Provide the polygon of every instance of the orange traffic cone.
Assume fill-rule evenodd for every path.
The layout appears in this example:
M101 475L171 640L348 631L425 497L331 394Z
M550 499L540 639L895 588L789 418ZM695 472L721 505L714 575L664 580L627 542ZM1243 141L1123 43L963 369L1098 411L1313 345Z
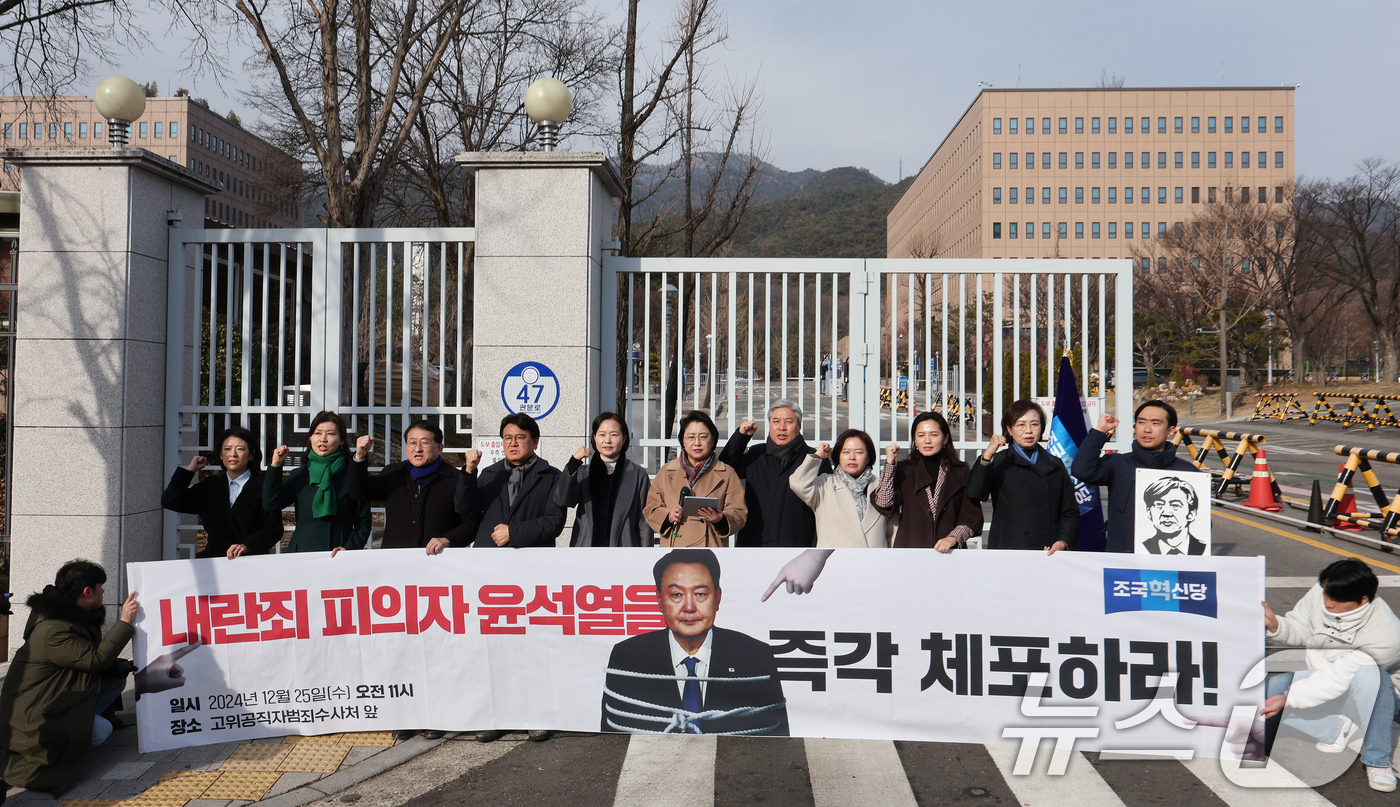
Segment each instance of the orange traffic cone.
M1338 504L1337 513L1357 513L1354 495L1349 488ZM1333 518L1332 522L1334 527L1340 530L1360 532L1366 529L1359 525ZM1339 469L1339 474L1345 470L1345 464L1342 464Z
M1282 505L1275 500L1273 495L1270 475L1264 450L1261 446L1257 452L1251 484L1249 498L1245 505L1252 508L1272 512L1282 511Z

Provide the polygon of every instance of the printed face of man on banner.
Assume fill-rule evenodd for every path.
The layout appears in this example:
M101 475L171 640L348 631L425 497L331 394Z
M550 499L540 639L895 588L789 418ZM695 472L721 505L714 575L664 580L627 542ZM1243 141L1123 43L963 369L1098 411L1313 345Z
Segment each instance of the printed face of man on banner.
M1163 555L1210 555L1209 475L1205 474L1139 469L1136 476L1137 512L1136 525L1137 553Z

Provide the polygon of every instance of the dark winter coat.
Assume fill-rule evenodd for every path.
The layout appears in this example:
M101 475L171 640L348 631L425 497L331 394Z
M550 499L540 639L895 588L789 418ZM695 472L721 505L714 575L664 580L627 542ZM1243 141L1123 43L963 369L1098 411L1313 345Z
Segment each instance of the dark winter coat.
M926 488L932 488L936 481L929 473L922 458L916 457L899 462L895 467L893 482L894 501L891 507L875 507L888 516L898 516L899 524L892 548L933 548L936 543L949 535L959 526L967 526L976 535L980 534L984 520L980 504L967 497L965 492L970 473L968 466L958 459L948 464L936 519L932 518L927 503Z
M656 545L656 535L644 519L643 511L650 488L650 481L645 470L625 457L620 457L611 477L601 467L601 462L570 460L556 489L556 503L566 509L578 505L572 529L570 545L574 547L592 547L599 533L598 514L608 509L597 494L604 492L597 484L600 480L610 483L617 493L611 502L609 522L600 544L615 547L647 547Z
M811 547L816 545L816 525L814 512L791 490L790 477L812 450L799 435L795 440L797 444L781 462L768 453L766 441L749 448L750 436L736 430L719 456L719 460L732 468L745 483L745 500L748 520L737 536L736 545L743 547ZM831 473L830 462L823 459L819 474Z
M1109 435L1095 429L1089 431L1079 448L1071 469L1074 476L1085 484L1107 486L1109 491L1109 502L1106 551L1112 552L1133 553L1135 548L1134 524L1135 520L1134 495L1137 468L1145 468L1198 472L1198 468L1188 460L1176 457L1176 447L1168 442L1161 452L1148 451L1133 440L1131 451L1104 456L1102 452Z
M24 632L25 644L17 651L0 691L0 746L7 750L3 776L8 785L61 794L75 783L88 753L102 674L118 662L118 655L135 634L132 625L119 621L102 636L105 609L87 611L51 585L27 599L31 612Z
M161 498L162 507L176 512L198 515L207 537L205 548L197 553L198 558L225 557L230 546L240 543L248 547L248 554L264 554L283 539L282 513L278 510L263 510L263 474L255 468L231 507L228 500L229 482L226 473L212 475L190 486L196 474L185 468L177 468Z
M316 488L309 483L309 469L304 465L286 475L285 482L280 468L273 466L264 476L263 496L265 509L279 511L289 505L295 504L296 526L288 548L289 552L329 551L335 548L358 549L366 546L371 530L371 518L369 502L355 500L349 493L348 468L334 478L337 495L337 514L333 517L316 518L312 514ZM354 461L347 455L347 466Z
M473 535L455 509L455 496L461 472L445 462L420 484L414 482L410 474L411 464L406 461L385 466L379 474L371 475L368 471L368 462L359 462L352 458L348 464L348 487L350 498L365 502L383 501L385 505L385 525L381 547L386 548L424 548L432 538L445 537L453 547L466 547Z
M496 548L491 536L495 527L501 524L509 525L510 537L506 547L553 547L565 524L565 509L554 499L555 487L562 474L541 456L525 475L513 506L508 503L509 462L501 460L484 469L460 477L455 498L456 509L464 520L479 523L473 546Z
M990 462L979 456L971 470L966 491L968 497L979 502L991 498L994 507L993 518L984 545L987 549L1043 549L1060 540L1070 549L1075 548L1079 525L1079 514L1072 480L1062 461L1043 448L1038 450L1034 465L1011 449L995 454Z

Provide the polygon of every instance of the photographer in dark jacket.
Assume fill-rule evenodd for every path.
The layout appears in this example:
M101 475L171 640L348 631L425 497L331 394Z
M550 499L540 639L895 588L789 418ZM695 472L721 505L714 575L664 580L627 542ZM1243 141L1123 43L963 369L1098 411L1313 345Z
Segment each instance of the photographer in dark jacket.
M25 644L17 651L0 690L0 746L8 751L4 767L4 782L31 790L62 793L76 782L90 747L104 743L114 728L101 714L119 700L131 664L122 665L119 654L136 633L132 625L140 608L133 591L121 606L120 620L103 636L105 570L90 561L74 560L61 566L53 584L27 599L31 612L24 632Z
M755 421L743 421L719 455L719 460L732 468L745 483L745 502L749 518L737 536L736 545L743 547L813 547L816 542L816 525L814 512L791 490L790 477L813 450L801 437L803 415L798 403L786 399L773 402L768 411L768 437L762 445L749 447L750 438L758 431ZM829 460L822 459L818 474L830 474L832 469Z
M1038 446L1045 420L1044 410L1032 400L1024 399L1011 403L1002 418L1004 435L993 435L988 447L973 465L966 487L966 496L977 502L992 498L994 515L985 543L987 549L1042 549L1048 554L1075 547L1079 525L1079 514L1071 479L1063 461ZM997 453L999 448L1009 443L1010 449Z
M350 497L360 501L383 501L385 505L385 524L382 548L425 548L428 554L436 554L450 546L466 546L471 535L455 507L455 496L461 473L442 459L443 433L437 425L424 419L410 425L405 434L405 461L385 466L376 476L368 472L368 457L375 439L369 435L359 436L349 469L348 483Z
M264 511L262 492L263 483L255 437L246 429L235 427L222 432L219 441L219 457L224 473L210 476L191 485L198 475L209 463L206 457L197 454L185 468L176 469L161 499L162 507L176 512L198 515L206 536L205 547L196 554L198 558L226 557L232 559L244 554L263 554L282 540L283 531L281 511Z

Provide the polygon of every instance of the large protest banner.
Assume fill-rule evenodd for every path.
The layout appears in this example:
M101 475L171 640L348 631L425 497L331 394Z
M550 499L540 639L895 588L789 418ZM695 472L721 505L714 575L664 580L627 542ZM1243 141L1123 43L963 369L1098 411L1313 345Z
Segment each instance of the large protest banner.
M142 751L281 735L400 729L615 729L969 742L1016 742L1031 732L1070 732L1078 750L1171 750L1218 757L1225 729L1191 725L1197 718L1223 725L1234 706L1260 706L1263 690L1248 675L1263 656L1264 559L1001 551L847 550L722 549L710 555L720 571L718 590L703 598L709 566L669 565L663 615L652 572L666 549L499 550L452 550L431 558L419 550L381 550L129 564L129 578L142 603L134 654L149 683L137 706ZM704 639L695 683L668 622L683 642ZM818 573L810 593L795 596L782 585L764 602L763 595L781 576L809 581Z

